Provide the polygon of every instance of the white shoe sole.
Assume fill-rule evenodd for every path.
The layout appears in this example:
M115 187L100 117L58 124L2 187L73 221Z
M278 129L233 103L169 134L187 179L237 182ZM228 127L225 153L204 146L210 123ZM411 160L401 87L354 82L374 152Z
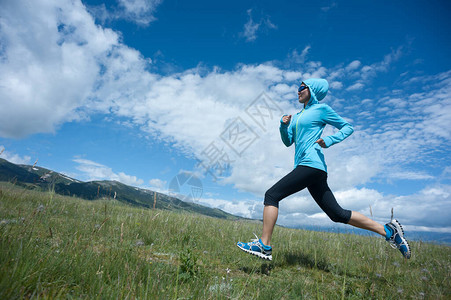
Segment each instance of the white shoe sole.
M397 229L398 233L402 238L404 235L404 231L402 226L397 219L393 219L392 223Z
M272 261L272 255L266 255L260 252L256 252L256 251L249 250L242 248L241 247L237 245L238 248L245 252L256 256L262 259Z
M403 254L404 257L408 259L410 259L411 255L411 249L409 244L405 238L404 237L404 231L402 226L399 222L398 220L394 219L393 220L391 223L395 226L402 241L406 246L408 250L406 255ZM399 249L397 246L395 247Z

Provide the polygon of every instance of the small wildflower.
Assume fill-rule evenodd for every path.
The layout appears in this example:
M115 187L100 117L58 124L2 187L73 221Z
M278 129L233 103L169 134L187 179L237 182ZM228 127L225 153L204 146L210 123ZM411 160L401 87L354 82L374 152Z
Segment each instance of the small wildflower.
M428 278L424 276L420 278L422 279L420 280L427 281L428 281Z
M3 219L0 221L0 225L5 224L17 223L18 222L22 220L18 219L20 220L12 219Z
M420 271L423 272L429 272L428 269L424 268Z
M40 204L37 209L38 212L40 212L44 211L45 208L44 205Z
M375 277L381 278L383 276L379 273L374 274L377 276Z
M136 243L136 246L142 246L146 244L141 240L137 240L139 241L136 241L135 245Z
M104 267L99 265L99 267L96 273L96 275L102 275L103 273L103 269L102 271L103 268Z
M400 294L404 293L403 292L403 289L400 288L396 291Z
M231 270L228 268L226 270L227 274L229 274Z
M223 283L217 284L215 284L209 287L209 290L212 292L226 292L232 289L232 285L231 284L222 282Z

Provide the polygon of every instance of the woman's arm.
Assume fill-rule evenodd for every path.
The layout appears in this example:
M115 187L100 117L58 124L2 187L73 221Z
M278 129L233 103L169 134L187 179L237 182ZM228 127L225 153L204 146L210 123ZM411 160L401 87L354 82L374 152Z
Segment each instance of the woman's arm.
M353 133L353 129L352 125L347 122L341 117L329 106L325 104L325 109L323 112L323 119L326 124L330 124L340 130L338 132L332 135L323 138L323 143L319 140L317 141L322 147L327 148L333 145L342 141Z
M280 125L279 130L280 130L281 138L284 144L288 147L292 145L294 141L293 139L292 128L291 115L287 116L288 115L284 115L281 119L280 121Z

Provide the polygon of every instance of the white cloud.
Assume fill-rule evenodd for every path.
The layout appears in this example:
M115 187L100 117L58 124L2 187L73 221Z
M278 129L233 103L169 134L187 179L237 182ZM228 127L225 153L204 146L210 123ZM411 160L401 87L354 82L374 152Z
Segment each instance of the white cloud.
M263 19L263 23L265 24L267 28L272 29L277 29L277 25L273 24L269 18L270 17L265 17L267 18Z
M333 89L341 89L343 87L343 83L338 81L334 81L330 83L330 88Z
M353 61L346 66L344 66L341 64L327 71L327 79L331 82L339 80L342 81L347 81L346 86L352 86L352 88L346 90L354 90L359 89L364 86L364 84L370 81L375 78L378 74L387 72L390 68L393 63L397 61L401 57L403 53L402 51L403 47L402 46L395 49L397 50L392 50L390 54L385 55L381 61L375 62L369 65L364 65L362 68L362 62L358 60ZM355 84L349 82L357 80Z
M257 36L256 33L261 24L259 23L255 23L252 18L252 9L246 10L249 17L248 21L244 26L244 32L242 33L248 42L256 40Z
M155 189L160 191L164 190L164 189L167 184L167 182L160 179L152 179L150 180L149 181L150 187L151 189Z
M109 180L118 181L125 184L133 186L138 186L142 185L144 181L136 177L137 176L128 175L122 172L117 173L113 172L111 168L96 162L90 160L77 158L77 159L72 160L79 164L76 167L76 169L84 173L87 181L102 180Z
M104 24L108 21L112 19L115 19L115 14L109 11L104 3L100 4L102 5L90 6L88 4L87 8L90 14L92 14L94 18L102 24Z
M242 33L240 33L246 40L247 42L251 42L256 40L257 38L257 33L260 29L260 31L264 29L277 29L277 26L270 21L269 17L265 17L260 19L257 23L253 21L252 14L252 9L248 9L247 11L248 17L248 21L244 24L244 28Z
M408 228L409 225L429 227L433 230L436 228L446 228L451 229L451 221L449 217L449 208L451 205L451 185L437 185L433 186L427 187L419 192L408 196L387 196L383 199L375 203L373 209L376 218L383 219L383 215L388 215L388 211L393 207L396 219L397 218L401 219Z
M346 88L347 91L353 91L362 89L365 86L362 83L358 82Z
M408 226L409 230L420 232L434 232L443 233L447 233L451 234L451 227L434 227L418 226L410 225Z
M398 172L393 172L387 175L391 178L396 179L416 180L421 180L434 179L435 177L424 172L405 171L402 171Z
M402 46L395 49L397 50L392 50L390 54L385 55L382 61L374 63L370 65L363 66L361 70L360 75L362 78L362 80L368 80L374 78L378 73L383 72L387 72L393 63L397 61L403 54L403 48Z
M334 1L334 3L333 1L330 5L322 7L321 6L321 10L326 13L330 11L332 9L338 6L337 4L338 3Z
M443 171L441 176L444 178L450 178L451 172L451 166L446 166Z
M26 155L22 157L19 155L15 153L10 153L12 152L7 151L3 145L0 145L0 158L4 159L12 163L17 164L30 164L31 160L31 157Z
M355 60L353 61L346 67L346 71L351 71L355 70L360 67L361 63L359 60Z
M103 29L95 25L93 19L79 1L62 1L44 2L26 5L18 1L8 1L2 4L3 13L0 22L0 38L4 47L1 53L0 92L0 136L9 137L22 137L33 133L53 131L60 123L85 118L85 113L79 109L89 101L88 97L101 70L97 57L112 54L113 46L118 44L118 35L109 29Z
M304 63L311 47L312 46L308 45L302 50L301 54L298 53L296 49L292 51L290 58L290 59L294 60L295 63L299 64Z
M262 218L263 208L263 202L259 202L250 200L232 201L222 199L214 198L201 198L198 203L207 206L220 209L231 214L247 218L260 219Z
M88 5L87 10L102 24L120 19L129 21L143 27L148 27L152 21L153 23L156 19L155 15L157 7L164 1L162 0L117 0L117 6L111 6L108 10L104 3L97 5Z
M366 142L354 146L360 148L360 153L370 153L377 161L381 160L385 166L389 166L395 172L400 172L396 168L402 167L409 163L425 162L435 159L443 168L450 165L449 156L442 152L449 152L438 145L437 140L442 145L449 144L451 140L451 133L446 129L451 127L451 73L438 74L435 80L431 81L435 86L424 86L426 92L420 94L404 95L394 102L384 98L377 101L377 109L370 107L363 109L359 106L358 111L369 111L374 117L374 121L362 123L363 127L358 130L359 139ZM418 172L422 170L408 170ZM400 106L400 102L405 103ZM349 141L357 141L352 139Z
M140 25L146 26L150 24L151 22L155 20L154 14L156 9L163 0L118 0L120 6L123 10L124 18L131 21L135 22Z

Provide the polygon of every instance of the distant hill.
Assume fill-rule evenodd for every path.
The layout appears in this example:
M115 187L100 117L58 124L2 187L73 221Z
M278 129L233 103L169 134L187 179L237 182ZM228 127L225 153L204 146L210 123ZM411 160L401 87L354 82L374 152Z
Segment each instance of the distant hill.
M87 200L106 199L113 199L136 206L149 208L153 208L156 194L156 203L155 208L175 211L180 210L187 211L218 218L231 219L241 219L241 218L227 213L219 209L211 208L191 202L185 202L175 197L153 191L130 186L121 183L116 181L95 181L83 182L69 177L63 174L37 166L23 165L17 165L9 162L0 158L0 181L10 182L30 189L49 190L54 190L55 193L68 196L76 196Z

